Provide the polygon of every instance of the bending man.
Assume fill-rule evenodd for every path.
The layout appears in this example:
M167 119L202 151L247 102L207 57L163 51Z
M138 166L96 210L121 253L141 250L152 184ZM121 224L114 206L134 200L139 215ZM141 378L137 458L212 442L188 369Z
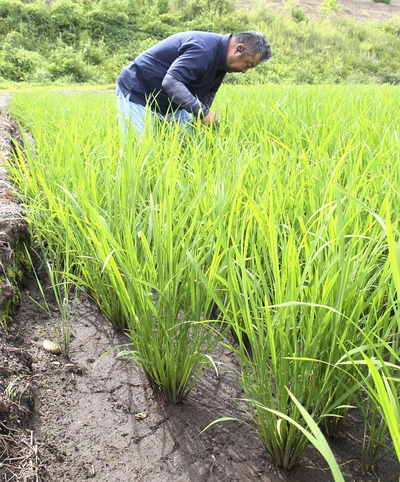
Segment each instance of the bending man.
M193 31L174 34L140 54L131 64L124 68L117 80L117 106L124 119L129 119L138 133L143 134L146 115L149 108L152 117L185 123L192 121L192 117L199 118L204 125L219 124L216 112L210 110L213 100L227 72L244 72L270 59L271 51L268 41L262 33L253 31L223 35L207 32ZM126 127L123 119L123 130L125 133Z

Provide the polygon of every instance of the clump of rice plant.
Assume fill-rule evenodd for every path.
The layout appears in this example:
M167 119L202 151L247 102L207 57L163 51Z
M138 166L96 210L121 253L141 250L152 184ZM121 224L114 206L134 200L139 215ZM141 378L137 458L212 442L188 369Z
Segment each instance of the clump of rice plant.
M396 241L399 236L398 231L393 228L393 216L398 221L397 213L391 214L389 201L391 192L386 197L383 205L387 215L382 217L374 213L386 238L389 253L387 262L392 276L392 281L386 302L390 317L386 324L370 331L361 328L361 334L364 341L363 345L349 353L346 362L352 364L356 368L368 398L367 406L372 405L371 411L365 410L365 419L370 432L364 450L364 467L368 468L377 464L380 448L382 447L387 430L389 431L397 457L400 462L400 411L399 392L400 380L399 373L400 367L399 344L400 340L399 333L400 320L399 316L398 301L400 290L400 263ZM364 351L367 345L373 353L368 356ZM363 371L360 367L368 367L368 372Z
M224 280L220 276L218 281L224 284L226 294L224 303L218 299L224 319L228 320L238 342L238 348L232 347L237 355L241 370L240 380L246 395L247 409L254 423L255 428L270 454L279 466L290 469L297 463L309 442L297 426L279 418L276 414L265 409L270 408L283 413L299 424L304 424L301 413L289 397L288 389L317 422L341 418L350 405L354 392L343 397L343 381L349 376L343 372L340 380L333 366L343 354L339 341L352 335L354 328L338 309L336 294L347 286L340 273L350 273L342 264L345 257L330 255L330 269L319 270L319 256L334 245L324 243L323 235L335 210L331 208L318 229L315 225L315 235L297 233L290 225L290 219L277 223L277 205L270 190L262 200L241 199L238 205L244 222L234 239L230 239L230 248L221 262L225 271ZM353 314L355 307L356 284L354 279L348 301ZM340 234L337 243L340 250ZM335 270L335 259L339 266Z
M154 387L174 401L181 401L190 391L205 364L212 363L212 352L220 336L211 318L214 304L221 311L220 322L234 333L237 343L231 344L241 369L240 380L246 395L243 403L268 453L285 469L295 466L309 441L304 431L310 426L303 409L331 436L337 436L350 407L358 403L357 393L371 370L366 362L352 364L348 358L362 352L370 361L379 355L386 364L385 346L393 337L397 308L393 293L393 244L381 228L386 210L392 218L397 211L395 196L387 198L387 192L398 192L398 90L388 87L333 86L315 87L224 86L229 105L223 94L215 99L222 124L217 131L193 127L189 134L165 126L139 139L131 136L124 145L119 131L113 95L91 94L38 94L33 104L28 94L15 96L13 109L19 120L35 136L37 152L19 150L10 169L18 181L31 223L50 251L68 255L75 272L71 279L84 288L115 327L128 333L133 345L123 353L139 363ZM364 343L367 335L375 343ZM377 335L385 342L376 345Z
M68 265L68 253L65 257L61 257L59 252L55 257L51 258L48 253L42 253L39 257L38 253L33 253L38 260L42 256L40 270L44 270L46 277L45 281L41 280L41 277L30 254L27 249L26 255L30 262L30 266L34 273L38 287L42 297L42 303L32 298L32 300L41 307L52 320L55 338L60 346L62 354L67 358L69 357L69 349L71 338L71 325L74 318L79 289L79 286L69 278L76 275L70 272ZM53 296L58 308L58 315L55 315L48 302L49 295Z

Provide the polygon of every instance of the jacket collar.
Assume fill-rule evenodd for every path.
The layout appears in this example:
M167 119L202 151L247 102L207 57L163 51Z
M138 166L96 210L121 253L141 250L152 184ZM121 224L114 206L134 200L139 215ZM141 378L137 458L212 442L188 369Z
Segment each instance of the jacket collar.
M227 61L226 57L227 53L228 45L229 40L232 35L231 34L227 34L222 36L222 40L221 45L220 54L218 66L219 66L219 70L227 71Z

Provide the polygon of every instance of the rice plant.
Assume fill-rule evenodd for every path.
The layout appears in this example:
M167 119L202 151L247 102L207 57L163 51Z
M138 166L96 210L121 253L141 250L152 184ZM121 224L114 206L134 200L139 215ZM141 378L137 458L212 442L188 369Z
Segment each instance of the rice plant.
M372 434L366 450L366 466L374 465L378 459L379 449L383 444L383 438L388 428L396 454L400 463L400 413L399 394L400 380L399 373L400 367L399 344L399 322L398 297L400 290L400 262L398 254L398 244L396 240L400 234L394 229L389 204L390 193L385 197L384 207L386 211L386 217L381 217L375 214L386 237L389 252L388 261L392 275L391 290L388 295L387 304L390 318L383 328L372 332L360 331L365 343L348 354L348 358L355 368L363 381L363 385L368 397L368 403L372 405L371 414L373 424L375 418L379 415L380 425L375 434L373 425L371 429ZM373 353L368 356L365 352L364 346L369 346ZM366 373L360 370L360 366L365 366L369 369ZM372 448L374 454L370 454Z
M398 255L394 234L382 228L386 217L397 223L399 180L398 162L400 95L396 87L334 86L317 87L225 86L215 105L222 123L217 131L195 126L183 136L177 129L163 125L155 132L122 141L112 94L36 94L40 101L22 93L14 97L12 108L22 127L34 134L37 149L19 149L9 168L17 182L38 242L51 252L70 257L74 278L116 327L126 332L133 344L122 352L140 364L153 386L177 403L188 395L206 363L213 365L212 352L227 328L235 335L236 343L227 341L236 355L246 400L242 403L267 451L282 468L294 467L310 440L304 432L310 426L304 410L331 436L337 436L349 409L361 401L356 397L366 378L371 382L369 360L393 363L386 355L399 324L395 289L400 283L393 261ZM390 376L383 371L383 388L394 389ZM357 354L367 357L363 364L349 361ZM219 309L218 330L213 312Z

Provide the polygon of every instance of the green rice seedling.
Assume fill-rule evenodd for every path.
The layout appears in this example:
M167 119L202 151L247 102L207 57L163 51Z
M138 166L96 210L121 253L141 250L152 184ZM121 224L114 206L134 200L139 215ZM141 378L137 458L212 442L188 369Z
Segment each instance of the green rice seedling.
M257 306L279 305L294 300L307 303L310 299L321 306L334 306L335 310L318 320L322 313L315 313L315 309L310 309L310 314L304 313L304 328L301 328L301 315L294 313L291 333L304 333L298 341L295 337L284 356L299 356L308 352L311 357L323 358L331 366L343 353L339 348L338 339L352 339L356 329L346 322L339 310L347 306L337 302L340 290L347 289L344 299L351 309L349 315L359 318L362 308L359 283L367 279L363 271L369 272L366 260L352 254L356 252L361 236L345 235L341 226L341 234L327 238L336 240L337 254L333 250L335 241L324 242L325 230L330 227L337 230L337 212L340 208L340 203L336 201L327 205L327 214L321 211L319 224L304 229L305 235L296 238L289 219L276 223L276 204L271 196L270 202L262 204L257 203L251 204L257 229L257 236L252 235L251 220L244 223L246 231L241 239L231 243L246 250L241 256L244 272L253 279L251 285L252 297L255 290L259 288L258 300L248 315L249 319L260 317L259 309L252 315ZM244 292L243 287L237 280L242 279L244 275L239 276L232 264L232 273L227 284L236 283L235 290L231 297L233 307L227 317L231 318L247 336L251 328L243 326L241 300L239 294ZM343 405L341 416L347 411L350 398L345 402L341 395L346 392L336 378L336 383L332 380L322 400L327 406ZM337 377L330 368L330 374L325 370L324 378ZM281 378L282 369L277 369L276 374ZM342 382L348 379L348 375L343 374ZM285 346L281 341L275 343L281 347ZM270 260L270 265L264 265L265 260ZM368 254L369 250L364 247L362 251ZM288 333L287 328L283 328L283 334ZM351 275L352 283L347 280ZM321 262L325 256L327 261ZM305 251L308 255L303 258ZM339 226L344 225L341 220ZM336 416L333 420L340 419Z
M380 411L377 405L373 403L371 399L367 395L367 400L363 403L360 404L364 417L364 434L362 456L361 466L364 473L372 469L377 465L383 444L388 431L387 425L380 415Z
M308 443L307 438L299 434L295 426L277 420L276 416L259 407L273 407L285 413L291 418L296 420L300 417L296 407L290 408L290 398L285 387L289 386L303 401L305 391L304 386L320 382L319 376L315 376L312 368L300 374L287 358L298 351L302 339L298 337L299 315L298 310L290 308L283 309L276 313L268 309L268 298L272 298L274 289L277 297L283 297L286 283L291 281L285 276L281 277L279 264L283 263L282 271L296 278L295 268L297 264L293 262L298 255L293 236L284 230L281 243L285 240L285 255L280 258L276 242L277 230L274 224L274 215L271 205L256 206L251 203L245 204L245 199L240 197L232 208L232 212L237 213L244 204L243 221L238 232L232 229L230 235L236 234L235 239L230 240L232 248L226 252L223 262L226 272L218 275L218 281L225 284L227 302L221 307L225 320L231 320L231 327L239 344L239 348L231 347L238 355L241 371L240 378L250 405L249 411L257 431L266 446L268 452L281 467L290 468L295 464ZM271 276L276 275L275 283L270 283L266 274L260 269L252 269L254 263L260 263L267 254L271 260ZM256 210L265 213L265 225L257 223ZM265 238L257 239L257 233L265 233ZM293 383L297 385L297 391L292 387ZM315 399L308 403L313 404Z
M78 279L116 328L127 331L134 344L129 355L141 364L152 383L176 402L186 395L211 353L218 336L209 322L215 304L221 313L220 320L235 333L237 344L232 344L243 372L241 377L254 427L278 464L290 468L297 462L308 441L301 430L260 406L282 413L305 428L307 424L286 388L310 415L333 435L337 433L368 369L366 365L345 364L335 370L338 361L363 345L365 356L372 358L377 348L365 343L363 332L375 340L377 334L388 343L394 332L392 272L388 262L388 244L379 222L387 192L398 189L397 156L399 145L395 132L399 121L399 93L395 88L338 86L332 87L224 86L230 105L222 94L216 100L216 110L220 112L221 128L215 131L194 127L186 136L162 124L155 134L129 138L120 153L123 144L117 123L113 96L44 94L35 105L23 94L15 96L13 108L21 123L35 135L37 151L19 151L16 172L31 221L37 227L37 238L54 252L69 253ZM393 197L387 202L391 215L397 211Z
M380 374L373 360L363 355L366 363L370 371L373 383L367 383L368 392L381 408L385 420L388 426L392 439L397 456L400 462L400 410L398 394L399 379L396 372L395 378L389 373L389 369L398 371L400 366L386 363L382 364L384 373Z
M298 174L298 154L303 161L308 161L309 155L320 157L325 151L305 132L300 153L276 137L269 138L292 157L285 160L285 175L282 177L276 157L268 165L269 172L258 177L259 184L250 181L248 198L255 198L253 215L246 211L246 196L240 196L232 208L232 221L225 224L227 233L224 254L218 256L219 266L212 271L216 281L224 286L225 295L216 297L225 319L231 320L241 347L238 354L242 364L242 382L251 394L248 399L256 400L251 412L255 425L269 452L279 464L288 467L295 463L288 455L296 444L293 436L288 435L284 442L276 435L278 423L273 419L268 428L263 415L259 416L256 408L262 396L262 405L267 407L280 402L277 393L284 393L284 388L295 381L280 382L285 377L296 373L293 357L308 353L311 359L298 369L307 376L307 367L316 356L311 378L318 381L314 387L320 393L314 414L333 435L337 432L359 385L353 382L353 368L335 374L334 365L345 352L341 347L340 340L350 348L360 343L359 331L348 319L373 321L373 313L382 315L379 304L387 295L388 272L385 266L384 243L372 215L366 218L359 206L338 194L342 185L364 198L380 190L375 185L379 177L372 178L375 182L366 182L379 164L375 161L361 167L353 179L354 170L344 168L347 164L364 161L363 157L354 156L355 151L364 154L354 136L336 143L336 147L343 148L339 161L326 171L327 163L304 163L304 171ZM296 312L288 325L287 303L297 306L308 306L303 316ZM287 306L267 318L260 311L262 307ZM280 362L267 376L259 367L270 367L269 359ZM322 179L321 174L329 179L328 185L321 182L325 190L319 192L317 179ZM393 150L379 147L379 156L391 157ZM257 186L261 186L269 201L262 204ZM385 311L379 328L389 332ZM292 360L292 367L285 369L282 357ZM303 402L304 392L298 398L309 410L315 406ZM291 344L287 342L288 333L296 334ZM291 128L291 116L284 117L287 127ZM287 399L283 399L282 410L289 410ZM252 217L257 220L257 230L252 228ZM318 367L320 357L324 360L325 368ZM271 387L271 380L277 384L276 392ZM282 339L275 333L280 325ZM375 286L381 282L383 288L376 290ZM299 192L295 200L289 194ZM328 139L338 140L329 132ZM299 137L293 127L293 138ZM253 179L247 172L245 179ZM260 284L259 294L254 295ZM364 313L372 313L366 319ZM310 206L317 207L311 212ZM240 218L238 225L233 222ZM301 444L297 455L301 454ZM306 185L307 174L310 180Z
M200 215L198 204L204 185L196 194L190 184L181 185L178 181L182 161L176 156L168 155L168 161L160 173L160 177L154 180L154 186L148 202L148 227L136 234L145 254L143 261L144 273L152 307L146 317L131 316L128 322L129 332L135 351L126 355L131 356L140 363L152 384L163 392L167 399L178 403L188 394L204 365L209 362L209 355L218 341L208 320L212 301L201 283L197 282L198 273L206 264L213 247L215 235L212 226L207 231L201 228L203 224L208 224L206 217ZM170 134L175 136L175 142L180 143L177 129Z
M275 415L281 420L284 420L295 426L298 430L304 434L307 438L321 454L327 462L334 478L335 482L340 482L344 481L341 471L329 446L323 434L308 412L304 409L293 394L288 390L287 390L291 399L298 408L308 427L308 429L283 413L267 407L260 406L259 408ZM216 423L219 423L225 421L233 421L242 422L239 419L231 417L223 417L214 421L205 428L204 428L200 434Z
M272 413L259 407L273 408L300 423L300 412L289 400L285 387L289 387L294 395L317 422L340 419L344 416L353 400L359 384L353 382L350 388L351 370L342 370L338 377L333 364L344 354L341 343L347 344L347 337L357 331L339 311L324 304L290 301L301 299L302 286L301 263L301 250L297 247L293 234L280 232L279 248L284 250L281 258L276 240L277 230L268 220L274 220L270 204L268 211L264 204L263 211L268 213L264 232L259 224L249 219L241 242L236 244L242 250L251 246L252 258L249 250L242 252L235 246L225 260L227 273L226 277L227 305L222 307L224 318L232 320L232 327L239 342L239 348L231 347L237 353L241 369L241 380L249 406L248 411L256 429L268 452L280 466L290 469L297 463L308 443L296 426L284 423ZM267 257L272 260L272 283L266 275L260 276L265 270L252 267ZM326 291L325 295L328 300L337 275L335 271L332 279L322 277L323 284L316 283L315 287L322 286ZM252 222L257 226L257 233L264 233L263 240L253 237Z
M50 319L52 319L55 338L60 346L63 355L68 359L71 333L71 325L75 312L75 308L78 295L78 285L67 278L72 275L65 269L68 265L68 255L61 259L59 254L50 261L48 254L43 253L41 262L45 267L48 281L49 281L53 295L59 311L59 316L54 316L53 311L50 307L48 301L48 295L37 271L34 263L28 249L26 249L26 255L30 262L31 268L34 273L38 287L43 299L43 304L32 298L32 300L46 312ZM36 252L34 256L39 257Z
M88 236L88 227L93 228L93 220L97 224L101 218L102 210L98 206L104 204L104 195L101 188L105 180L102 163L106 164L110 159L113 152L99 155L99 148L93 139L86 137L83 149L79 144L79 136L75 144L69 125L63 130L62 123L59 131L63 134L54 139L51 127L47 122L35 136L37 147L40 153L37 158L29 152L27 160L20 157L16 167L27 175L22 181L28 197L36 192L28 208L32 207L32 222L35 226L38 241L50 247L50 251L67 253L74 258L74 263L81 268L82 281L85 285L89 294L98 301L100 307L106 312L115 325L121 327L124 323L119 300L109 288L109 283L101 273L101 269L109 253L97 252L95 241Z
M392 328L389 333L381 330L371 333L363 331L362 334L366 343L373 348L373 356L367 356L362 349L353 351L349 356L350 360L357 368L364 363L368 368L368 374L359 371L364 382L364 387L374 405L373 414L379 412L384 421L383 426L388 427L398 459L400 460L400 413L399 390L400 378L397 373L400 369L399 340L398 328L399 324L398 297L400 290L400 263L397 244L394 236L399 234L393 228L389 201L390 193L385 198L384 207L386 214L385 219L377 214L374 214L387 237L387 241L389 254L388 261L392 275L394 291L387 301L389 309L392 315ZM382 435L377 440L378 449L383 444ZM377 455L373 454L372 463L376 461ZM371 457L368 457L368 462L371 463ZM363 355L360 360L359 354Z
M375 262L380 252L375 250L375 244L366 230L360 234L344 234L347 230L342 215L341 202L339 202L335 212L336 224L339 219L339 235L336 239L336 242L324 247L325 255L320 251L318 255L326 259L328 269L320 274L312 271L307 273L307 277L320 280L315 287L316 295L320 289L323 289L320 296L324 299L323 304L333 307L346 316L333 315L334 329L331 333L330 344L324 348L320 355L324 361L333 364L342 354L340 342L344 343L350 350L357 341L357 331L355 325L348 323L347 319L358 320L363 324L364 315L363 311L370 301L368 298L371 288L382 275ZM332 383L326 402L334 403L338 400L342 400L342 396L349 393L346 381L350 377L350 373L340 372L339 379L333 374L336 383ZM336 436L348 408L344 408L336 414L341 416L333 418L328 417L324 421L325 429L329 435ZM350 222L354 225L355 219L350 217ZM344 404L351 405L351 398ZM356 233L361 233L357 228ZM364 223L364 228L368 225ZM311 287L311 292L315 291Z
M340 364L346 364L351 363L358 371L358 379L362 380L364 388L369 397L369 400L376 405L373 416L377 408L384 421L383 426L388 428L391 436L396 454L400 462L399 451L399 426L400 416L398 392L400 379L397 374L400 368L400 360L398 354L398 345L396 350L388 343L378 337L374 339L365 335L368 346L373 347L374 351L374 356L369 357L364 353L365 348L361 347L352 351L346 358L350 360L341 362ZM375 445L373 457L367 456L368 465L375 462L377 458L379 450L383 443L383 435L378 431L378 436L375 440L373 446ZM383 359L381 353L381 346L384 346L387 353L395 363ZM368 368L368 372L358 369L365 366Z
M71 335L71 325L73 321L79 290L79 285L68 279L69 274L66 270L58 271L57 266L57 262L49 263L48 260L46 264L48 275L59 311L60 315L60 322L55 326L56 336L57 340L61 347L62 352L67 359L68 357Z
M157 135L165 137L166 142L156 145L152 135L144 139L143 145L134 147L132 141L121 159L117 148L107 156L109 170L102 171L102 158L98 159L99 149L91 152L87 146L81 148L78 135L74 143L74 134L65 130L66 135L62 144L58 146L56 163L37 176L38 187L45 195L46 204L34 207L35 213L47 218L46 227L37 235L43 242L73 258L82 278L81 282L115 326L128 332L134 344L134 349L129 355L140 363L153 386L161 389L168 399L178 403L188 394L205 364L210 362L210 354L218 339L210 323L205 322L209 317L211 300L200 283L196 283L197 272L206 266L211 255L215 234L208 218L200 213L199 201L205 190L205 183L184 182L186 177L193 179L193 173L187 169L185 160L178 155L183 147L181 137L177 129L167 129ZM67 159L84 165L78 176L67 178L63 184L57 182L62 164L68 173ZM42 153L51 150L46 138L41 141ZM94 141L86 137L88 144L94 147Z
M344 479L340 469L330 448L323 434L308 412L304 409L292 393L288 390L291 400L294 402L308 426L309 430L308 430L286 415L282 413L273 410L265 406L264 409L271 412L292 424L296 426L298 430L300 430L321 454L327 462L334 478L335 482L342 482Z

